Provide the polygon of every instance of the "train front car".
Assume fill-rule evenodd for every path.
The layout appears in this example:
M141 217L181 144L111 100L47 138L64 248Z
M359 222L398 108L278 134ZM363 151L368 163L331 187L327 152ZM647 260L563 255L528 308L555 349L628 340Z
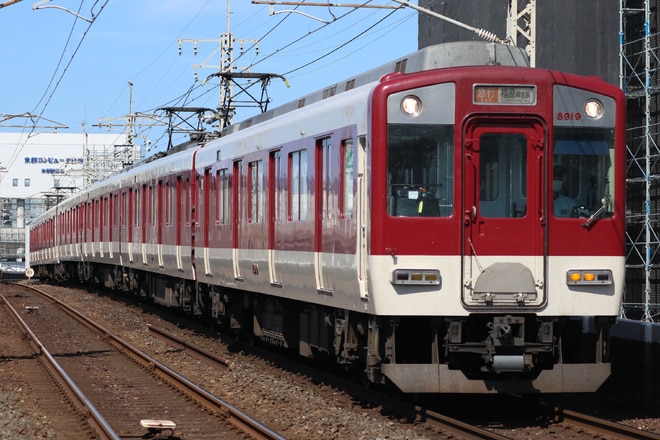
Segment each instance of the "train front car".
M620 311L624 273L625 98L619 89L600 80L538 69L492 65L443 69L385 76L372 93L370 155L371 172L369 289L372 312L377 316L370 326L383 356L368 356L367 370L374 380L382 373L404 392L512 392L519 393L595 391L609 375L607 333Z

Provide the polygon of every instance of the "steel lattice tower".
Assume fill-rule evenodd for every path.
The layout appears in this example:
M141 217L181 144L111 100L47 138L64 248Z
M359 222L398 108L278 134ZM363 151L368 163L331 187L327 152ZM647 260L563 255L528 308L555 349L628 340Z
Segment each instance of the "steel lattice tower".
M658 146L659 82L658 78L659 56L657 18L657 0L620 0L620 86L626 94L628 106L627 167L627 238L626 287L622 316L651 322L660 312L660 297L657 287L660 276L660 243L658 226L660 219L660 150Z

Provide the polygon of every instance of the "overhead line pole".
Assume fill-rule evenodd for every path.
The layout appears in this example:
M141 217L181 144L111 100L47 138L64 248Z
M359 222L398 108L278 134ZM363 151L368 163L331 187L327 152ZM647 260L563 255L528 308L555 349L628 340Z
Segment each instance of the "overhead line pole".
M0 4L0 9L2 9L3 8L19 2L23 0L10 0L4 3Z

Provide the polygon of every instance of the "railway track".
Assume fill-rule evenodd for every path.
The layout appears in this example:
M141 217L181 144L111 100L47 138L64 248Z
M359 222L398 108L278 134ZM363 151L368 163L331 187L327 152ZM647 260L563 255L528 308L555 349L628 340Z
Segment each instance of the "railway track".
M7 395L13 393L19 396L16 400L25 401L26 388L30 388L30 394L37 395L39 411L32 411L32 407L21 410L26 414L33 414L25 423L33 426L42 423L43 438L47 438L47 432L57 432L59 437L72 439L83 438L91 439L98 438L96 431L91 427L86 415L84 405L76 404L77 399L62 386L56 377L57 373L40 350L34 339L27 336L25 331L14 319L15 315L3 299L0 303L0 333L4 336L0 342L0 368L2 368L3 392Z
M266 358L278 366L312 378L316 382L326 384L348 393L358 399L383 408L385 412L397 415L404 418L413 419L418 423L423 424L438 433L447 437L471 440L487 439L492 440L505 440L514 438L460 419L460 417L452 417L424 406L415 405L404 402L399 399L386 397L382 393L361 387L353 383L272 353L256 348L247 349L262 358ZM535 401L532 409L528 399L518 405L526 409L517 413L533 414L536 419L541 413L546 416L542 419L563 427L566 431L566 438L582 438L586 435L595 438L601 438L627 440L660 440L660 434L646 431L556 406L548 405L540 401ZM149 326L149 333L205 363L221 370L228 368L227 360L154 326Z
M513 438L496 432L422 406L417 406L385 397L380 393L369 390L327 374L281 357L259 351L258 355L269 359L282 367L308 376L321 383L328 384L344 391L361 400L370 402L373 406L381 406L385 410L424 424L438 433L455 438L474 440L483 439L504 440ZM581 438L586 432L595 438L660 440L660 435L566 409L537 402L538 406L532 411L536 414L547 414L544 420L551 420L558 425L563 425L567 431L576 433L574 438ZM227 362L211 353L165 331L156 327L150 326L150 333L176 348L182 349L199 360L222 370L227 368ZM527 400L522 406L530 405Z
M621 439L625 440L629 439L648 440L660 440L660 434L653 433L595 417L577 412L558 407L553 407L553 411L557 422L567 425L578 431L583 432L595 433L603 438Z
M497 420L491 426L482 422L493 413L493 407L478 409L471 408L474 417L464 417L469 410L445 413L441 410L435 411L428 406L416 406L345 381L307 366L256 347L244 347L244 352L255 355L280 368L311 378L312 382L327 385L351 395L355 401L359 401L361 407L382 408L382 413L392 416L412 420L418 425L425 426L435 433L431 438L439 435L451 438L472 439L520 439L520 435L538 430L534 435L543 436L544 431L556 436L561 431L560 437L569 439L596 438L629 439L660 439L658 434L641 430L580 414L560 407L556 405L542 406L531 405L529 400L516 406L508 403L498 405L509 408L509 412L516 422L508 426L527 426L524 430L507 428L506 422L498 426ZM224 359L216 357L206 350L200 349L185 339L173 335L153 325L148 325L149 334L165 341L178 352L183 352L218 370L219 374L229 366ZM181 322L181 317L166 317L165 320ZM494 420L500 416L495 413ZM190 328L196 327L190 322Z
M86 406L82 413L94 415L91 422L96 438L140 438L146 435L158 436L162 433L180 439L242 439L246 438L265 439L279 439L283 437L224 401L207 392L157 361L140 352L127 343L48 294L37 289L28 289L24 286L7 284L1 300L14 310L18 321L26 326L26 330L43 355L38 357L53 361L54 369L61 371L59 376L69 378L69 386L78 389L77 401ZM78 438L90 438L87 434Z

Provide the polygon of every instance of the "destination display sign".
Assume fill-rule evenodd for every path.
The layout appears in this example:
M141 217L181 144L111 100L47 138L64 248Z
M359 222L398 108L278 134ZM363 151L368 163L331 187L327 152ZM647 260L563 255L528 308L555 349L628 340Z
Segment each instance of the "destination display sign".
M478 104L507 105L536 105L536 87L523 85L475 85L474 90L473 103Z

